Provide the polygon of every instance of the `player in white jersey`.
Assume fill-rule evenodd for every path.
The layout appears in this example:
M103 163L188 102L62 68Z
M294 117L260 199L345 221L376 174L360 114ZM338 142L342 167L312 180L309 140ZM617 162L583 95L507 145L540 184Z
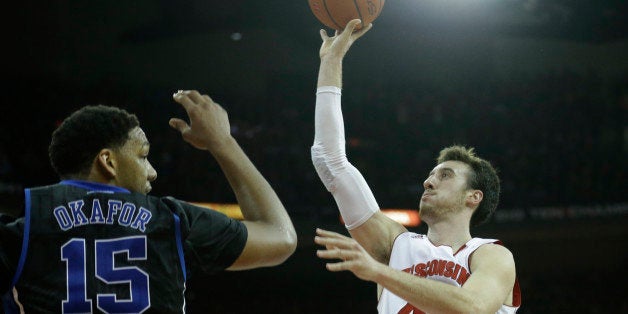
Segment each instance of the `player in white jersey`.
M441 151L436 164L423 183L424 190L419 205L421 218L429 226L426 235L413 233L381 212L372 192L361 174L346 158L344 129L341 106L342 61L350 46L373 26L353 31L360 20L352 20L342 32L330 37L321 29L322 44L319 52L321 60L318 77L315 116L315 137L311 152L313 163L324 185L333 195L351 237L317 228L316 243L324 247L316 253L321 258L334 260L326 264L329 271L350 271L361 279L378 283L379 313L512 313L516 312L522 302L512 253L496 240L471 237L470 227L483 223L492 215L498 203L500 187L498 176L490 163L476 156L473 149L462 146L451 146Z

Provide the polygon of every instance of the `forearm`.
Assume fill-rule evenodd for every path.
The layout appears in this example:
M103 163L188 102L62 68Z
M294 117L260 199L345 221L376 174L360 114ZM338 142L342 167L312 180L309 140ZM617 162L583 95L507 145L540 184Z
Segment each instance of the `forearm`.
M224 174L233 190L238 202L245 220L265 223L273 225L282 230L291 237L295 237L294 230L292 223L281 201L274 190L246 155L238 144L235 139L231 138L221 145L211 150L212 154L219 164Z
M318 174L328 191L332 193L348 229L353 229L361 225L380 209L371 191L362 175L347 159L345 149L344 126L341 108L339 88L326 85L317 89L315 116L315 137L311 151L313 164Z
M434 280L416 276L399 270L394 269L381 263L378 270L374 272L375 276L372 280L422 311L428 313L492 313L488 311L479 308L474 296L469 292L460 287L447 284Z
M216 103L207 95L202 95L196 91L180 91L174 95L174 99L184 107L190 120L190 124L178 118L171 118L169 122L170 126L178 130L186 141L198 149L209 150L219 165L230 185L236 197L244 218L243 224L246 226L247 236L246 244L240 255L228 269L235 270L277 265L289 257L296 250L297 240L296 233L285 208L271 186L249 159L236 141L230 134L230 127L227 113L220 105Z

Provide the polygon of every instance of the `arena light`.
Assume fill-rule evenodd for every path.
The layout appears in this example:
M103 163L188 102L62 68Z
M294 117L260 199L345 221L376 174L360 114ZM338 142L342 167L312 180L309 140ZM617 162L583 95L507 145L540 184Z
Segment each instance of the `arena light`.
M210 209L218 211L232 218L240 220L244 218L241 211L239 204L225 203L221 203L199 202L189 202L192 204Z
M419 226L421 222L418 210L402 209L380 209L384 214L393 220L407 227L415 227ZM231 203L222 203L200 202L189 202L192 204L221 212L230 217L235 219L242 220L243 216L239 205ZM344 224L341 216L340 221Z
M395 221L400 223L405 226L410 227L414 227L419 226L421 222L418 210L400 209L382 209L382 212L387 216Z
M418 210L402 209L381 209L381 212L385 214L386 216L399 223L407 227L415 227L419 226L421 222ZM340 217L340 221L344 224L342 217Z

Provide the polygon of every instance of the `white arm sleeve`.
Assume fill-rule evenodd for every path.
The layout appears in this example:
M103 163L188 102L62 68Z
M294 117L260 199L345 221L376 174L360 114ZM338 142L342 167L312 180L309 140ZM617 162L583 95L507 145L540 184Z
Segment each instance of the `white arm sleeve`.
M313 164L320 178L327 189L333 195L345 224L346 228L350 230L359 226L368 220L379 208L373 194L361 173L347 160L345 146L344 126L341 108L341 89L333 86L324 86L317 89L315 115L315 136L313 145L311 149L311 156Z

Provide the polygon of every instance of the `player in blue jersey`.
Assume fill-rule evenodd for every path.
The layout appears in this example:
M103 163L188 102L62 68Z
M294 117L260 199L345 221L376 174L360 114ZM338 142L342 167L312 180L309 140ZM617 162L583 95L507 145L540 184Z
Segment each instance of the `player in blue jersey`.
M150 144L135 115L119 108L101 105L84 107L71 114L53 133L49 151L50 162L62 181L51 185L25 189L24 215L15 220L7 219L0 223L0 292L5 313L185 313L185 283L189 272L213 273L224 270L241 270L278 265L285 261L296 249L296 232L282 203L271 186L248 158L231 134L227 112L207 95L191 90L176 92L173 97L187 112L189 122L176 118L169 119L170 126L180 132L184 140L198 149L208 151L216 159L234 192L244 216L243 221L232 219L223 214L170 197L148 196L157 173L148 160Z

